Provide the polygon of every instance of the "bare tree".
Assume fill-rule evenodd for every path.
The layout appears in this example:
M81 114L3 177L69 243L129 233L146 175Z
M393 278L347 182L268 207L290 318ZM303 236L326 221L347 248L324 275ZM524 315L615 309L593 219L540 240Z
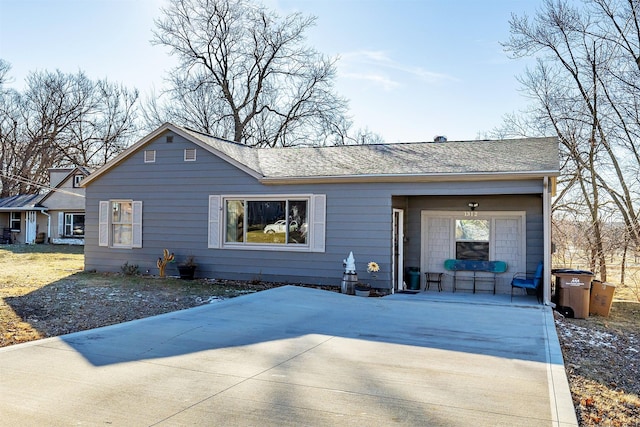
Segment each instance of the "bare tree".
M170 52L178 58L179 63L169 74L170 89L163 93L164 101L153 100L147 105L145 116L149 125L154 126L161 122L170 121L204 132L252 146L267 147L301 145L319 145L349 140L348 133L351 123L345 117L348 103L334 92L335 59L327 58L305 44L305 32L315 23L315 18L295 13L282 17L248 0L171 0L169 6L163 10L163 18L156 21L153 43L170 47Z
M640 80L640 27L637 14L639 2L635 0L587 0L579 5L561 0L545 0L534 18L513 16L511 20L511 38L503 45L513 57L536 56L538 60L536 67L527 71L520 80L527 93L535 101L535 107L528 113L530 122L544 122L543 129L552 129L559 137L564 149L561 196L556 200L554 209L579 213L591 226L584 230L590 246L591 268L606 280L606 254L607 248L603 224L608 221L619 221L625 225L627 235L636 242L640 242L640 228L638 216L640 156L636 147L640 129L640 95L638 84Z
M93 81L82 73L70 74L43 71L31 73L26 80L26 89L22 92L0 88L0 184L0 196L5 197L12 194L27 194L40 192L40 187L47 184L49 167L81 166L94 167L100 166L125 149L136 131L135 120L135 109L138 93L103 80Z

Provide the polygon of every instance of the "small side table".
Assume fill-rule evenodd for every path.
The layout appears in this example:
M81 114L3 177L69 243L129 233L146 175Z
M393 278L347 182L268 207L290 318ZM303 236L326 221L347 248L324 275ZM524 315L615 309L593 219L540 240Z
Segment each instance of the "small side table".
M436 283L438 287L438 291L441 292L442 290L442 279L443 273L433 272L425 272L426 280L426 289L428 290L430 286L431 283Z

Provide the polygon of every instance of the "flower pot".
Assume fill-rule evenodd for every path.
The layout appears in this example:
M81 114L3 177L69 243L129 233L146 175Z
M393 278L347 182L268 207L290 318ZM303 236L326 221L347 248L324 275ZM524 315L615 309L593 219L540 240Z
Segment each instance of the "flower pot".
M356 296L359 296L366 297L370 296L371 290L372 289L368 286L362 285L356 285L354 288L354 292Z
M367 297L371 296L370 295L370 290L368 289L364 290L360 289L355 289L355 291L354 291L356 296Z
M178 266L178 268L179 274L181 279L188 280L193 280L196 268L196 266Z

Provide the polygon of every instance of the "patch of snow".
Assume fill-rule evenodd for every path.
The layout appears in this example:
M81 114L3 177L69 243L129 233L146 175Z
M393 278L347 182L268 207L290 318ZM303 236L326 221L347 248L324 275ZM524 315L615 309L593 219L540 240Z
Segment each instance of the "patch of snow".
M220 302L226 299L226 298L219 296L210 296L206 298L198 297L195 300L197 304L209 304L217 302Z
M574 342L578 344L586 344L592 347L597 347L616 348L612 343L619 339L614 335L606 332L596 331L574 324L568 324L556 321L560 333L561 333L563 337L570 338Z

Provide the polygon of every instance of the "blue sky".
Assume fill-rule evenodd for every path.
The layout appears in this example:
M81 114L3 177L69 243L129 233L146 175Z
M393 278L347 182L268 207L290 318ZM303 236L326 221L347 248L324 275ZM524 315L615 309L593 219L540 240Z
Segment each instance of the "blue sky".
M524 108L527 102L520 92L516 76L524 71L527 61L509 59L499 44L509 38L509 19L512 13L533 15L542 1L535 0L265 0L263 4L284 14L296 11L317 16L317 25L308 32L308 43L324 54L340 57L336 90L350 101L350 111L356 125L381 134L387 142L432 140L435 135L445 135L451 140L475 139L481 133L500 125L505 114ZM164 75L174 62L165 48L151 45L153 19L159 17L164 0L0 0L0 57L12 64L13 87L21 88L28 72L38 70L85 71L91 79L105 78L139 89L144 98L162 88Z

